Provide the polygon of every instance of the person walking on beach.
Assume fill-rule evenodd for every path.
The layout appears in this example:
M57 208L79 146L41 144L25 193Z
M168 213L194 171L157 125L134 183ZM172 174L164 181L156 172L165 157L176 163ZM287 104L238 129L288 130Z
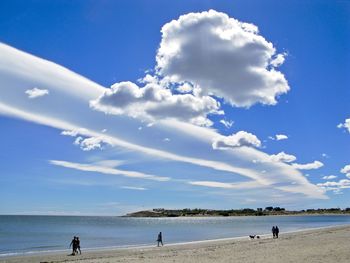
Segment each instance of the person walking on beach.
M279 234L279 230L278 226L275 226L275 236L277 239Z
M81 254L80 242L79 237L76 237L76 245L77 253L79 250L79 254Z
M69 247L72 247L72 254L70 255L75 255L77 252L77 238L75 235L71 242Z
M274 238L276 237L276 229L274 225L272 228L273 239Z
M160 243L163 247L162 235L162 232L159 232L157 239L157 246L158 248Z

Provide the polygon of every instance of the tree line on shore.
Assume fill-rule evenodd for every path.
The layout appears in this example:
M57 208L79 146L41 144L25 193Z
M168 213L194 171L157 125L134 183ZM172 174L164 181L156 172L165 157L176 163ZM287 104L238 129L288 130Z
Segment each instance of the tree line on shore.
M188 208L182 209L170 209L158 208L150 210L141 211L130 213L125 216L129 217L179 217L202 216L256 216L279 215L297 215L328 214L350 214L350 208L340 209L342 208L326 208L310 209L294 211L293 210L289 211L284 208L268 206L269 207L253 209L252 208L236 209L223 210L203 209L198 208L192 209Z

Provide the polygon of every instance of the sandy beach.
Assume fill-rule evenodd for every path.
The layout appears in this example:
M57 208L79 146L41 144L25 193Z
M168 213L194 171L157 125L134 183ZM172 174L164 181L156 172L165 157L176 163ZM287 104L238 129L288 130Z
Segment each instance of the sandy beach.
M350 256L350 226L343 226L286 233L282 232L280 238L272 240L271 236L264 236L259 240L249 240L249 238L236 238L221 240L169 245L160 248L154 247L148 247L85 252L81 255L73 256L68 256L69 250L65 253L10 257L8 258L1 258L0 262L12 263L17 262L81 262L85 263L92 262L104 263L113 262L170 262L189 262L193 263L214 262L245 262L249 263L270 262L306 262L310 263L317 262L334 262L341 263L349 262Z

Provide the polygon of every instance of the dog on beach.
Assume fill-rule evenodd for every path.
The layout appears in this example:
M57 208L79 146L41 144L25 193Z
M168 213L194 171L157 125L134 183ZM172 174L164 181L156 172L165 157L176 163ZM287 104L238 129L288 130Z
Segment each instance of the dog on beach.
M255 239L255 237L258 239L260 239L260 236L256 235L249 235L250 240L251 239Z

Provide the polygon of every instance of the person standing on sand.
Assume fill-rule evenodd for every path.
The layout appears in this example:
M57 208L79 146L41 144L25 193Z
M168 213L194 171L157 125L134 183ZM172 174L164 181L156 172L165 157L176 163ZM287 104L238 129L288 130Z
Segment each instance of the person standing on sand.
M69 247L72 247L72 254L70 255L75 255L77 252L77 240L75 235L73 239L71 242Z
M279 234L279 230L278 226L275 226L275 235L277 239Z
M76 248L78 252L79 250L79 254L81 254L80 241L78 236L76 239Z
M162 232L159 232L157 239L157 246L158 248L160 243L163 247L162 235Z
M274 238L276 237L276 229L274 225L272 228L273 239Z

